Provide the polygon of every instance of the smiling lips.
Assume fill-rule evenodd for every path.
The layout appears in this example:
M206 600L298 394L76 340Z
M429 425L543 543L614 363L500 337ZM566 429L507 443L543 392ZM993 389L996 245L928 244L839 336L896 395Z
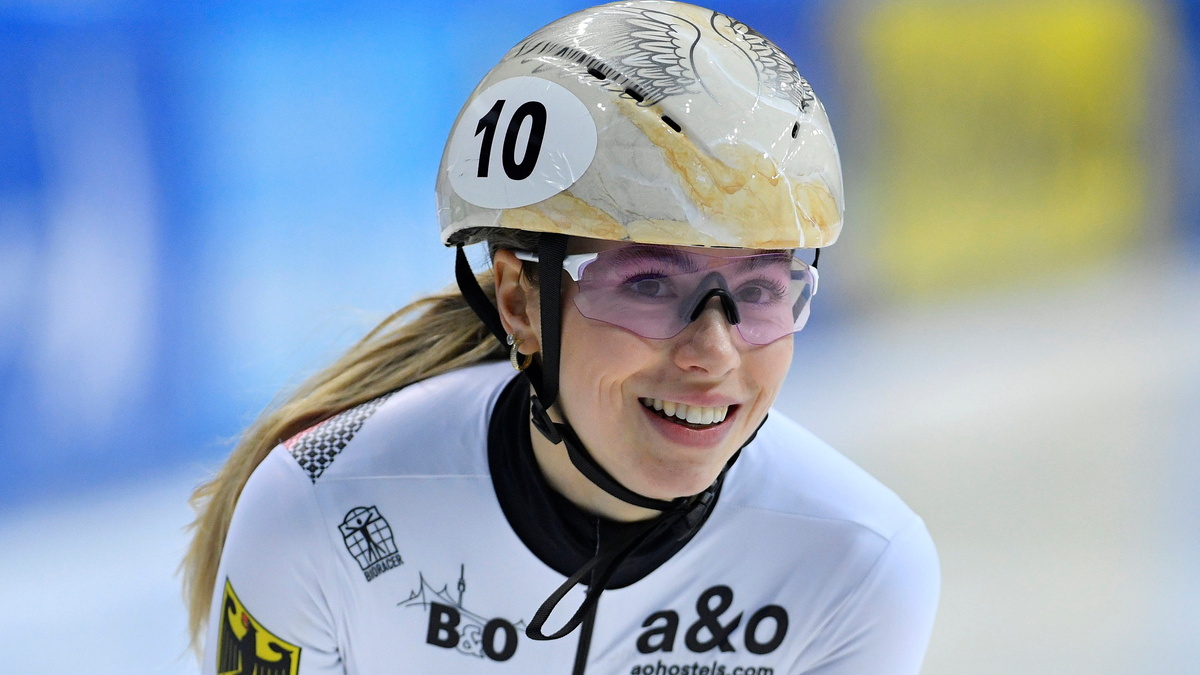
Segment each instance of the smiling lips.
M640 398L642 405L659 413L661 417L677 423L685 422L691 425L716 425L722 423L730 410L730 406L716 406L712 407L691 405L658 399L650 398Z

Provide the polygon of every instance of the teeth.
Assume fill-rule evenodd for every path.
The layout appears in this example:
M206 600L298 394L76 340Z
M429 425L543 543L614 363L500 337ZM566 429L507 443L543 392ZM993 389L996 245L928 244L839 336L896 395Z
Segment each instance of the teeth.
M692 424L700 424L707 425L723 422L727 417L729 406L708 407L702 406L695 406L658 399L640 399L645 406L661 412L668 416L674 417Z

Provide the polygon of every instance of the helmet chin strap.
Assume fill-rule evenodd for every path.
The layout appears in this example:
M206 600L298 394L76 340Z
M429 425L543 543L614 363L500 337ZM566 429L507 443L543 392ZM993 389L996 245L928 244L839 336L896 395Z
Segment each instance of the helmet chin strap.
M716 497L716 488L744 448L757 435L757 428L727 463L714 483L698 494L665 500L648 497L626 487L604 469L587 450L564 417L562 422L554 422L547 411L556 399L558 390L561 337L561 285L562 263L566 253L567 236L560 234L542 234L539 241L538 265L542 335L542 362L532 364L524 372L534 391L530 400L533 425L553 444L563 444L572 463L588 480L615 498L635 506L660 511L660 515L613 541L598 542L598 553L566 580L541 604L526 628L526 635L535 640L555 640L570 634L594 612L600 596L619 567L640 545L682 521L700 518ZM456 277L460 290L468 304L502 345L507 346L506 334L497 309L482 291L460 245L456 257ZM585 599L566 622L555 632L546 634L545 624L553 611L575 585L584 582L588 585ZM728 296L717 292L727 312L737 312ZM736 324L736 313L728 318ZM707 303L711 293L702 299Z
M533 424L546 439L554 444L563 444L572 463L589 481L613 497L635 506L664 512L677 508L691 500L695 495L666 500L645 496L625 486L602 467L578 437L564 415L562 423L553 421L548 410L556 402L558 392L561 339L561 274L567 246L567 235L547 232L539 237L538 254L542 358L540 364L535 362L524 372L535 393L531 397L531 412ZM466 301L501 344L507 347L505 331L497 310L480 288L462 249L459 245L456 256L456 280ZM697 303L700 310L714 294L721 298L731 321L736 323L736 307L720 289L714 289ZM729 461L726 468L732 465L736 458L736 453ZM758 429L746 440L747 445L757 433Z
M560 234L544 234L539 238L538 255L542 356L539 371L529 378L535 393L531 399L531 411L534 425L546 439L555 444L564 444L572 464L590 481L612 496L634 506L661 511L666 511L687 500L687 497L665 500L648 497L626 487L600 466L575 433L564 416L561 423L554 422L549 415L549 409L556 401L559 383L561 336L561 288L562 264L566 254L567 236Z

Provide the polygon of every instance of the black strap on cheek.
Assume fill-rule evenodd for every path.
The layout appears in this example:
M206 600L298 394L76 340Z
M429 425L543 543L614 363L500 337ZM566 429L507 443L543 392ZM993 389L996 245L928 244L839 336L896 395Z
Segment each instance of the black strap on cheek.
M561 305L562 265L566 254L567 238L564 234L550 233L539 236L538 265L540 300L542 370L540 378L531 378L541 404L547 409L556 401L559 384L562 309Z
M559 376L562 316L561 295L562 264L566 254L567 235L549 233L539 236L538 253L538 273L541 328L541 364L539 368L531 368L527 375L535 393L531 398L531 413L534 425L545 438L556 445L564 441L558 425L549 416L548 409L556 401L559 384Z

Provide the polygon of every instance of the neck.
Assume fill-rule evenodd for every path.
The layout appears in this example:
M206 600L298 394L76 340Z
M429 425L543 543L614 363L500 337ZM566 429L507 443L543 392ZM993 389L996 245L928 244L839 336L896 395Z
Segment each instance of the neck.
M580 508L609 519L624 522L647 520L660 515L660 511L640 507L629 504L609 494L586 478L571 462L564 444L552 444L530 422L530 433L534 456L541 471L552 488ZM561 423L557 410L551 409L550 415Z

